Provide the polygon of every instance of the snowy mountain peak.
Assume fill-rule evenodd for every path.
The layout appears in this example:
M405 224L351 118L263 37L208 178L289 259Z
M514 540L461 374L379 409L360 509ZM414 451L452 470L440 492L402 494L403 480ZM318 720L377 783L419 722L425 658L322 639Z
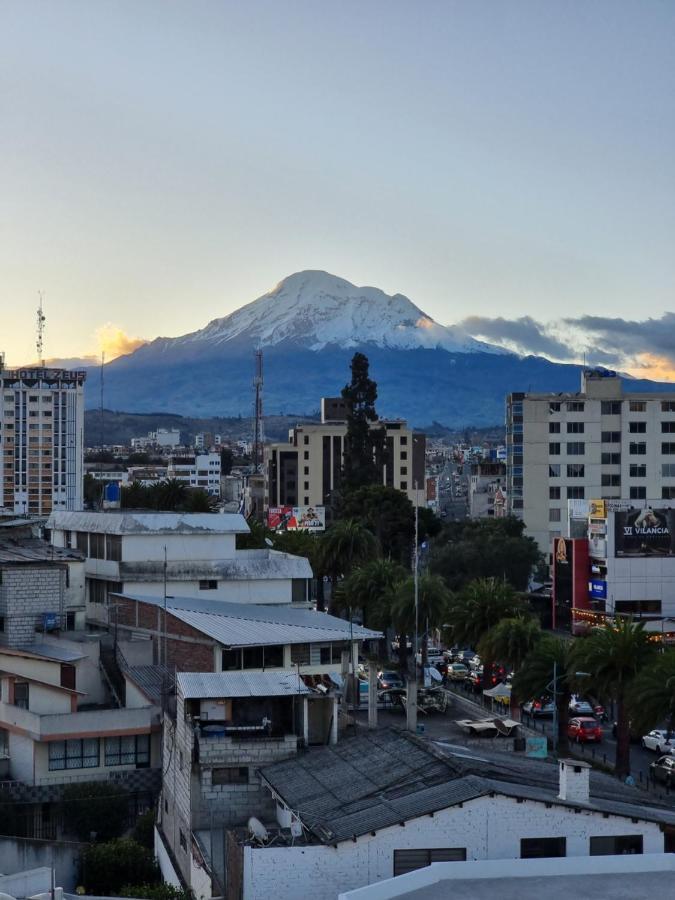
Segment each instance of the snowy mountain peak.
M496 348L473 339L459 328L442 326L421 310L409 299L402 294L388 295L375 287L358 287L343 279L319 270L307 270L292 274L281 281L269 292L225 317L214 320L201 330L177 339L178 343L201 341L217 344L243 339L253 345L269 346L285 343L299 344L315 351L329 345L347 348L370 344L387 349L442 349L454 352L501 352Z

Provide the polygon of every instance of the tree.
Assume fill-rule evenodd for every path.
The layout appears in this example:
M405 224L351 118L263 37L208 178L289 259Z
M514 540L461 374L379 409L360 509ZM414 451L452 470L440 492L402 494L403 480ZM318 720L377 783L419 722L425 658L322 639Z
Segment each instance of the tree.
M341 518L351 519L361 522L375 535L385 556L407 567L410 565L414 540L414 507L405 493L399 490L379 484L372 484L349 492L343 497L340 507Z
M221 474L223 477L229 475L232 470L234 458L233 451L227 447L223 447L220 452L221 466Z
M163 479L150 487L148 498L150 506L154 509L161 511L175 511L183 507L187 499L188 491L188 485L184 482L175 478Z
M326 531L321 540L321 570L329 576L334 589L339 578L349 576L353 569L374 558L378 552L378 543L372 532L360 522L352 519L345 519L337 522Z
M81 858L81 879L88 894L103 896L109 896L117 894L123 885L138 884L159 883L160 877L159 868L153 857L152 852L131 839L119 839L99 844L93 844L86 848Z
M484 635L478 646L479 655L483 658L489 658L512 667L516 671L520 670L526 657L534 648L541 638L541 629L537 620L527 615L521 614L516 616L502 619L497 625Z
M675 649L667 649L652 663L638 673L628 695L628 707L630 722L630 730L645 733L663 722L667 722L667 728L670 733L675 732Z
M428 660L428 639L430 631L443 627L446 621L450 599L450 593L442 578L428 573L419 577L418 586L417 619L418 631L422 638L421 647L422 665L426 667ZM415 632L416 610L414 584L414 576L410 576L393 588L394 595L392 607L394 623L406 636Z
M97 840L104 841L117 837L122 833L125 827L129 809L129 794L121 785L102 782L87 782L68 785L64 788L62 800L65 812L64 819L68 828L79 840L89 841L94 832Z
M345 438L343 480L342 489L347 492L362 487L380 482L384 452L385 432L383 428L374 428L370 425L377 421L375 402L377 398L377 385L369 376L369 361L363 353L356 353L351 360L351 382L343 388L341 394L347 405L347 432Z
M475 580L469 584L458 594L454 595L449 605L447 621L452 642L461 646L478 647L484 636L504 618L511 617L523 612L526 608L524 602L515 593L510 585L495 578L484 578ZM494 657L483 657L483 689L489 689Z
M602 695L611 697L616 701L617 717L617 732L615 772L620 778L630 774L630 729L627 703L630 690L638 675L656 656L656 647L644 629L644 623L625 618L599 629L578 643L576 657L578 668L591 673L594 684Z
M263 523L252 516L246 520L250 530L248 534L238 534L236 537L236 547L238 550L247 549L264 549L268 546L266 541L275 539L275 534Z
M193 488L188 490L182 508L185 512L192 513L209 513L214 512L217 505L217 499L202 488Z
M559 751L566 752L569 746L567 731L569 712L569 705L574 688L575 680L574 672L575 668L573 656L574 646L571 641L545 634L541 638L527 655L513 677L513 691L521 698L537 699L546 694L554 694L556 705L557 729L557 746ZM555 678L555 688L553 692Z
M385 631L393 625L393 613L390 603L392 592L407 576L406 570L396 562L384 559L373 559L353 571L340 585L335 595L335 606L339 609L361 610L363 615L363 626Z

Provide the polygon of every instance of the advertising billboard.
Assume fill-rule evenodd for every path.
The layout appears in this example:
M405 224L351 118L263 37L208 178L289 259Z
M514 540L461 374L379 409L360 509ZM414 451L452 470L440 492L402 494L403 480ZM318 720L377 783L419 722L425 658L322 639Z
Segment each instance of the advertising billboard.
M591 499L589 503L588 512L589 518L594 519L605 519L607 512L605 499Z
M325 530L325 506L306 506L298 507L284 506L268 508L267 523L270 529L276 531L288 531L303 530L316 532Z
M675 509L648 507L614 512L615 550L615 557L642 557L675 555Z

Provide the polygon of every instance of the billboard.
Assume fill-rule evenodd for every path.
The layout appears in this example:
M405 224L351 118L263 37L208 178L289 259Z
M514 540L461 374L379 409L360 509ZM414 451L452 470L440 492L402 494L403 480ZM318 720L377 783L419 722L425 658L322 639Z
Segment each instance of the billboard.
M591 499L589 503L588 512L589 518L594 519L605 519L607 514L606 503L604 499Z
M316 532L325 530L325 506L306 506L298 507L284 506L282 507L269 507L267 515L267 524L270 529L276 531L288 531L303 530Z
M614 511L615 557L642 557L675 555L675 509L646 507L639 509Z

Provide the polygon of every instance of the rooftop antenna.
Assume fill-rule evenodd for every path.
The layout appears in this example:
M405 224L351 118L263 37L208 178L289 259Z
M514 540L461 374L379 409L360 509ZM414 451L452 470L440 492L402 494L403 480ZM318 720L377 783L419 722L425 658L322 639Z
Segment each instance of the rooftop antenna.
M254 430L253 453L253 463L254 473L257 474L261 471L264 439L262 394L263 384L263 352L260 346L255 352L255 372L253 382L254 393L255 397L254 402Z
M39 305L37 311L36 325L37 329L36 346L38 358L39 366L44 368L43 349L43 343L45 324L46 318L43 311L43 299L44 295L42 291L38 291L39 301Z

